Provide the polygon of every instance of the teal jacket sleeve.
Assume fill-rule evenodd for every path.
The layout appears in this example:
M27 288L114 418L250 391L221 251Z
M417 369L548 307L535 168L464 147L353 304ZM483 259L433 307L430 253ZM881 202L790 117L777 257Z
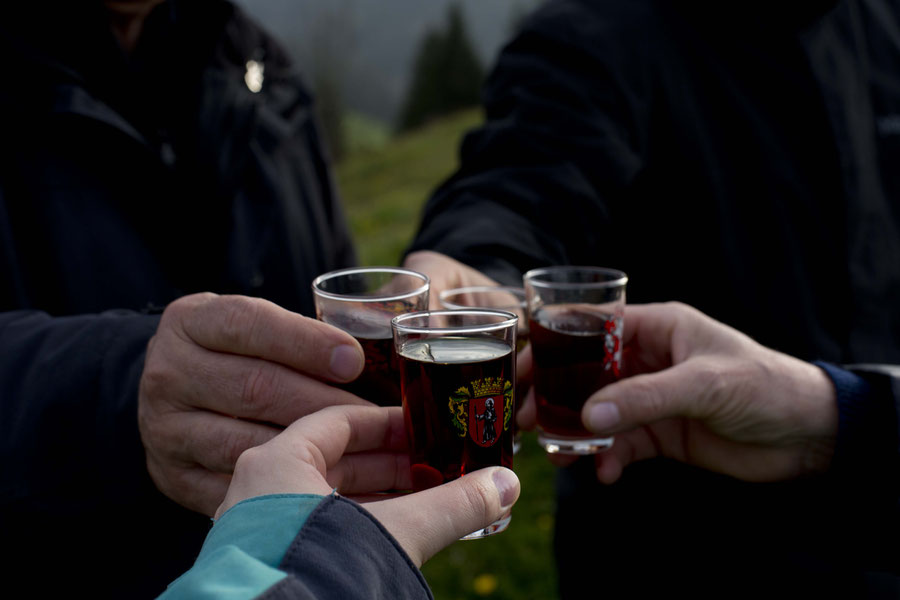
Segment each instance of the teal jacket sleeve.
M240 600L251 598L293 598L307 600L327 598L433 598L421 573L390 534L362 506L335 494L328 496L286 494L256 497L237 504L219 518L211 530L193 567L168 587L159 600L193 599Z

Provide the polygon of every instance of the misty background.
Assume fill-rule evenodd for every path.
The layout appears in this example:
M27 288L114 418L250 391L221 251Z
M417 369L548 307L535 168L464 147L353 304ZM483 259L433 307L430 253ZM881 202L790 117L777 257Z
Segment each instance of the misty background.
M417 53L428 33L445 26L450 6L456 4L461 10L469 39L484 69L489 69L498 51L510 37L520 19L538 4L541 0L236 0L239 5L278 39L295 59L322 102L329 102L331 93L338 91L343 110L369 118L391 127L395 126L409 87ZM331 84L336 90L321 89Z

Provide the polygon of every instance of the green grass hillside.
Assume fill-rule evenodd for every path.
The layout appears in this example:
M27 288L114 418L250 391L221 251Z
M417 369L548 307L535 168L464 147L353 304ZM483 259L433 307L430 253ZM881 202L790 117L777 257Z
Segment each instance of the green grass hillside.
M459 143L466 131L479 123L483 119L479 110L470 110L432 123L412 133L393 138L379 136L372 132L372 125L353 120L348 123L349 152L337 167L338 185L363 265L396 265L418 224L421 206L434 188L456 168ZM357 142L360 138L371 140L367 143Z
M357 245L361 265L396 265L416 230L422 205L432 190L456 169L459 144L465 132L483 119L480 111L472 110L437 121L412 133L393 139L372 129L371 124L351 122L349 153L337 168L337 181ZM514 508L511 525L505 532L482 540L457 542L430 560L422 569L438 600L477 598L535 600L556 598L551 542L554 504L553 484L554 470L538 447L533 434L526 434L521 452L516 455L514 468L522 484L522 495ZM353 143L353 139L364 139L367 143Z

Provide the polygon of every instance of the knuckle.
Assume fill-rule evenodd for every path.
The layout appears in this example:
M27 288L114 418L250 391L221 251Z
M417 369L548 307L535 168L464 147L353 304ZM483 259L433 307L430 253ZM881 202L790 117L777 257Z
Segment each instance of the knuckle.
M221 314L221 328L220 335L226 343L232 344L244 339L248 331L252 331L259 317L261 306L259 302L251 298L242 296L228 296L215 299L214 304L216 311Z
M696 321L705 316L699 310L685 303L677 301L669 301L664 304L673 314L675 323L682 326Z
M147 360L143 369L139 384L142 395L151 400L158 398L169 387L172 380L172 374L165 364L157 360Z
M680 301L668 301L663 303L665 306L669 307L672 311L687 315L697 312L693 307L687 304Z
M698 401L707 403L722 397L728 392L731 386L731 379L722 367L717 361L711 360L703 360L696 363L693 372L696 384L694 389L701 390L698 396Z
M271 448L253 435L250 431L243 428L234 428L224 433L221 440L216 440L216 448L211 451L218 453L218 462L219 468L229 472L233 471L242 460L264 470L267 463L271 462Z
M267 468L267 464L270 462L267 448L264 446L241 447L241 445L234 445L233 450L235 450L233 464L235 473L244 472L254 472Z
M217 296L210 292L205 292L179 297L167 305L162 314L161 323L169 324L173 321L179 322L187 320L187 317L199 306L212 301Z
M475 517L486 520L491 518L499 506L499 500L495 489L489 486L480 479L475 479L465 488L466 504L472 512Z
M266 362L261 362L253 367L245 379L240 399L243 407L255 414L260 414L273 403L280 390L279 375L279 369L276 365Z

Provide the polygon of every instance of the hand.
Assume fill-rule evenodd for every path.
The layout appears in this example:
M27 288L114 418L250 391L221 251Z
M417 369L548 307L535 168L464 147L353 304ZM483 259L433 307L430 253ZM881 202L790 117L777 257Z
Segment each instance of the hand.
M439 297L441 291L455 288L477 286L498 286L498 283L473 268L442 254L430 251L418 251L409 254L404 263L404 267L427 275L430 279L429 306L431 310L442 310ZM532 381L532 361L529 345L523 351L517 354L517 386L521 391L530 388ZM527 428L533 428L533 409L529 413L532 417L526 419ZM522 424L521 413L517 410L517 423Z
M594 393L582 411L584 425L598 434L617 434L613 448L596 456L598 480L609 484L619 477L623 468L631 462L662 455L748 481L773 481L790 479L827 470L833 453L838 421L835 391L828 377L818 367L762 346L741 333L685 305L674 303L651 305L631 305L626 308L623 361L627 377Z
M148 471L159 490L172 499L191 509L211 516L224 497L237 456L247 449L269 441L284 427L302 416L332 404L370 404L326 382L344 382L354 379L363 368L363 351L353 337L336 328L286 310L264 300L240 296L220 296L207 293L183 297L167 307L154 337L150 340L140 383L138 412L140 433L146 450Z
M375 407L333 406L300 419L267 443L245 451L238 460L225 500L216 512L216 518L236 503L255 496L282 493L306 493L329 495L335 487L343 496L369 499L365 507L397 540L417 566L463 535L485 527L505 515L518 497L520 486L513 471L500 467L482 469L451 482L420 492L376 500L369 494L384 490L411 488L410 468L402 410L398 407L383 408Z
M408 254L404 262L403 267L427 275L430 279L429 305L431 309L441 309L439 297L440 292L447 289L483 285L494 286L499 284L476 270L445 255L430 251L419 251Z

